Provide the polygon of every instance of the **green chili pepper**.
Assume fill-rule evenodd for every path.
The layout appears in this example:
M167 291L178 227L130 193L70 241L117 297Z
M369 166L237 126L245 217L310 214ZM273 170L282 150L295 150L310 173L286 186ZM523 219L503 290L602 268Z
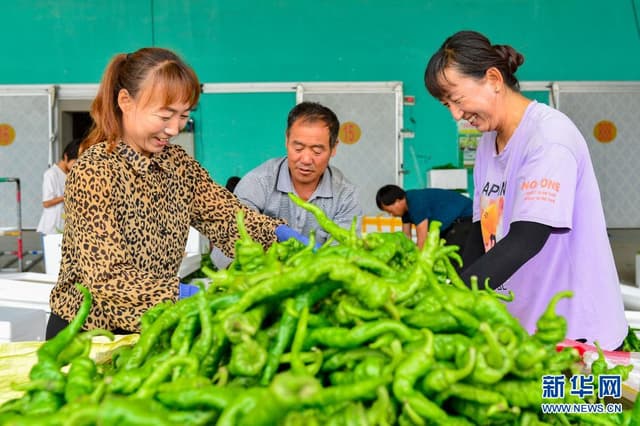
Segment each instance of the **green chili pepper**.
M185 315L180 320L171 337L171 348L176 354L185 355L188 353L198 325L198 318L195 312Z
M469 384L460 382L453 383L453 384L438 395L436 402L441 404L450 397L453 397L482 404L506 407L508 406L508 402L504 395L498 392Z
M546 310L536 323L537 329L534 335L535 338L545 345L554 346L565 338L567 329L567 322L565 318L555 314L555 307L560 299L573 296L571 291L562 291L552 297Z
M535 339L526 339L520 343L516 350L513 373L518 375L525 374L529 371L534 369L534 367L543 365L542 363L548 355L547 349L540 344L540 342Z
M472 314L463 309L457 307L452 305L447 305L443 305L443 309L457 320L460 326L459 331L467 335L475 335L481 324L479 320Z
M377 378L368 380L364 380L358 383L323 388L320 382L313 377L296 375L291 372L287 372L276 375L270 387L275 398L290 407L302 406L303 407L326 407L347 401L368 400L375 398L377 389L391 382L391 377L387 374Z
M420 347L410 353L400 362L395 371L392 387L393 393L398 401L407 405L421 417L438 422L445 421L448 417L447 413L414 389L416 381L428 371L433 366L434 356L433 333L427 329L422 329L424 340Z
M246 312L233 314L226 318L224 322L224 328L228 338L233 343L241 342L247 336L255 336L261 325L269 310L269 306L266 304L261 304Z
M277 424L286 414L286 408L276 400L272 398L269 390L264 388L250 388L241 393L228 405L225 408L218 419L216 425L219 426L264 425L265 426Z
M501 405L491 404L481 404L466 400L453 397L447 401L448 406L465 417L472 420L477 424L508 424L516 419L519 414L518 408L510 410L506 407Z
M436 333L454 333L463 330L457 319L454 316L447 312L443 311L435 313L429 313L421 312L416 310L403 317L402 316L402 321L406 324L416 328L427 328Z
M381 386L377 388L376 393L377 398L366 414L369 425L390 426L396 423L396 416L395 409L386 386Z
M59 365L63 366L66 365L79 356L85 353L88 342L90 339L96 336L104 336L113 341L114 336L111 332L103 329L95 329L83 332L79 332L65 348L61 350L56 359Z
M326 215L320 208L313 204L304 201L293 193L289 193L288 195L294 203L313 214L319 226L323 229L339 242L344 245L350 247L361 247L363 242L357 235L355 228L352 225L352 229L346 230L338 225L326 216Z
M95 362L87 356L77 358L71 365L67 378L67 384L65 390L65 400L69 402L74 400L81 396L87 395L91 394L94 389L95 385L94 381L97 374L97 370Z
M357 296L362 303L369 308L375 309L383 307L391 298L393 290L391 284L387 281L377 276L362 270L351 264L341 260L330 260L331 264L329 271L329 276L332 280L342 282L347 292Z
M174 381L163 383L158 386L155 398L167 407L183 410L187 410L202 407L222 411L238 396L241 390L237 388L218 386L214 386L209 380L202 377L194 377L186 378L184 377Z
M463 334L434 334L434 348L435 358L440 361L445 360L452 360L457 354L470 348L471 344L471 339Z
M309 426L325 426L325 420L320 418L324 416L322 416L317 409L307 409L309 410L295 411L289 411L281 423L281 426L298 426L302 425Z
M501 346L490 326L486 323L480 323L479 330L486 343L478 352L476 364L475 368L471 376L471 380L477 383L484 384L492 384L501 380L510 370L513 364L512 358L505 347Z
M499 393L505 397L510 405L525 408L530 408L539 409L541 404L543 403L541 387L542 384L541 377L536 380L504 380L496 383L491 386L492 390Z
M310 261L315 254L317 250L315 239L315 232L311 231L309 235L309 240L308 244L294 254L287 256L286 260L284 261L284 265L288 267L296 267ZM289 239L292 240L296 239Z
M215 319L223 320L235 313L240 313L244 312L253 306L268 299L273 299L284 298L297 291L303 291L311 287L323 277L327 276L331 270L335 268L335 259L325 257L321 257L308 269L304 268L284 269L270 275L268 279L263 280L260 284L247 289L242 295L238 301L217 314Z
M90 312L92 301L92 296L88 289L80 284L76 284L76 288L80 291L83 297L83 301L75 317L64 329L53 338L47 341L38 349L37 353L38 359L48 359L55 360L62 350L72 341L82 328L83 325Z
M350 329L338 327L330 327L314 329L308 335L304 347L308 348L317 345L321 345L330 347L347 349L356 347L376 337L386 333L393 333L399 337L404 341L411 341L416 339L415 333L405 325L398 321L381 319L359 325Z
M471 374L475 366L476 354L476 349L473 347L458 352L458 357L461 359L462 367L453 369L445 367L445 364L437 364L430 370L426 374L422 382L422 388L429 393L444 391L452 385L465 378Z
M149 328L153 322L155 322L160 315L167 309L172 306L173 306L173 302L169 301L164 301L153 306L143 313L140 319L141 327L141 332Z
M149 376L162 364L172 356L171 351L164 351L148 357L145 361L143 365L135 369L129 369L121 368L116 371L113 375L108 377L109 387L109 392L126 395L130 395L137 391Z
M114 335L110 331L98 329L95 329L78 335L75 340L81 341L84 346L83 352L76 357L71 363L67 376L65 390L65 400L69 402L83 396L92 394L96 388L96 383L97 369L95 361L90 358L91 340L93 336L100 335L105 336L112 340L114 339Z
M213 344L213 336L212 315L206 300L204 292L200 291L193 297L196 297L200 322L200 333L197 339L191 348L190 355L194 358L200 360L206 356Z
M381 351L365 347L357 348L345 351L340 351L327 359L322 366L322 371L326 372L335 371L345 366L349 371L353 369L357 363L367 358L378 358L386 362L389 362L389 357L382 352Z
M247 338L240 343L233 345L231 353L231 357L228 366L230 372L235 375L240 376L257 376L261 373L267 358L266 349L251 338Z
M202 360L200 364L200 372L205 376L211 376L218 370L219 364L226 350L229 346L229 342L225 333L223 325L215 321L212 325L212 343L211 347Z
M360 320L372 320L380 318L384 316L384 312L377 310L371 310L361 306L356 298L347 296L345 296L340 298L335 311L336 317L339 324L351 324L355 321Z
M31 369L29 376L33 382L48 383L49 389L64 389L65 377L60 370L62 366L58 359L59 354L72 342L81 329L91 310L92 298L88 288L76 283L76 288L80 291L83 297L83 301L74 319L57 335L40 346L37 352L38 361ZM29 402L26 410L31 414L37 415L55 412L63 404L63 397L62 392L53 392L45 388L29 391Z
M627 335L624 340L622 350L628 352L640 352L640 339L637 335L635 330L629 326Z
M264 386L270 383L278 368L280 363L280 357L289 346L293 338L298 320L295 313L299 312L305 307L310 307L333 291L338 285L338 283L327 281L311 289L304 291L293 299L293 313L285 309L281 317L276 338L270 348L260 381L260 384Z
M174 368L179 365L183 365L187 368L185 375L189 377L195 376L198 370L198 361L191 356L175 355L166 360L155 369L151 373L142 384L134 395L134 398L151 398L155 393L157 386L165 380L171 373Z
M135 369L141 365L157 343L161 340L164 333L169 330L186 315L195 315L198 311L197 307L198 299L194 297L179 300L172 308L164 310L157 319L151 324L146 333L141 334L140 338L132 350L123 366L125 370ZM209 308L213 311L231 306L239 300L242 293L226 295L226 294L214 297L208 301Z
M485 290L480 290L476 293L475 301L472 308L472 311L475 317L492 325L501 324L508 326L516 335L519 339L523 339L528 333L514 316L510 314L505 304L491 293Z
M103 425L138 425L143 426L184 424L184 415L167 410L160 404L155 401L146 399L132 399L112 396L107 398L100 405L87 405L83 407L79 407L70 415L66 424L75 425L96 424ZM208 413L208 419L203 418L196 424L202 424L211 419L213 413ZM182 423L175 423L180 420Z

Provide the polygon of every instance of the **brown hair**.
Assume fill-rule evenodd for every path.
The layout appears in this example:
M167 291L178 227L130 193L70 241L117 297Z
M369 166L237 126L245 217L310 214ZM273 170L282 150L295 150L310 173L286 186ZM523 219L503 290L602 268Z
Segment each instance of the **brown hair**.
M166 49L153 47L142 48L133 53L115 55L108 64L103 75L97 94L91 105L91 116L94 123L87 137L82 143L82 151L99 142L107 141L109 152L113 149L123 133L122 122L122 112L118 105L118 95L121 89L126 89L131 97L144 104L160 96L159 100L165 105L169 105L175 102L187 102L192 109L197 105L201 91L199 81L193 69L174 53Z
M443 83L446 79L445 71L449 67L453 67L463 74L478 79L482 79L489 68L494 67L498 69L502 75L507 86L513 90L519 92L519 83L514 74L520 65L524 64L524 56L508 45L492 45L488 38L476 31L460 31L446 39L440 48L429 60L424 76L426 88L433 97L441 99L446 95Z

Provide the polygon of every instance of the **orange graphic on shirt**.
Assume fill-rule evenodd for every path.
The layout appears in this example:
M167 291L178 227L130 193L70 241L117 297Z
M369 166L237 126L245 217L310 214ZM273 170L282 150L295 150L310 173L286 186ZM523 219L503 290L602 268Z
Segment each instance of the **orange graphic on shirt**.
M498 226L501 220L504 206L504 197L500 197L490 201L488 205L484 209L481 214L481 226L483 241L484 241L485 251L487 251L494 247L497 241L497 236Z

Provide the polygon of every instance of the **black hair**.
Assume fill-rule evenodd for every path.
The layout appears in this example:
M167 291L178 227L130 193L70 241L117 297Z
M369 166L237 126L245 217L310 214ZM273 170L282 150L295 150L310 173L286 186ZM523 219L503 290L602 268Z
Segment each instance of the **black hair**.
M82 139L80 138L75 138L68 143L65 147L63 151L62 158L67 160L76 160L79 155L79 150L81 145Z
M336 115L331 109L316 102L301 102L291 109L288 115L287 122L287 136L294 123L298 120L312 123L318 121L325 123L329 129L330 139L330 148L334 148L337 143L340 125L339 121Z
M239 176L232 176L230 177L229 177L225 185L225 188L231 192L233 192L238 183L241 179Z
M524 64L524 56L508 45L492 45L488 38L476 31L460 31L447 38L439 49L430 59L426 68L424 77L426 88L433 97L441 100L446 94L443 85L446 80L445 70L449 67L453 67L464 75L480 79L484 77L489 68L494 67L499 70L503 77L506 85L513 90L519 92L519 83L514 74L520 65Z
M382 211L384 206L388 206L394 203L395 201L406 198L406 193L403 189L396 185L385 185L378 190L376 196L376 203L378 208Z

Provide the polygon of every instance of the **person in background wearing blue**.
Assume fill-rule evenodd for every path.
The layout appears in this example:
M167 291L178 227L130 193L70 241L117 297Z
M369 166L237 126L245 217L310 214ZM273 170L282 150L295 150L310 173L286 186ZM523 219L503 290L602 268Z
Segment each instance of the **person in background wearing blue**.
M43 211L36 231L45 234L55 234L62 233L64 226L64 192L67 175L76 161L78 157L81 139L74 139L66 145L63 152L62 159L52 166L44 173L42 190L43 196Z
M306 237L314 230L317 243L322 244L327 240L328 234L320 228L314 216L291 201L288 194L292 193L323 210L329 218L343 228L350 228L355 217L357 218L356 229L360 232L362 211L357 195L355 186L335 167L329 165L329 161L336 153L340 123L334 112L321 104L313 102L302 102L291 109L288 115L285 136L287 156L269 160L244 175L235 188L234 193L243 204L268 216L285 220L290 227Z
M412 239L412 225L415 225L417 245L421 250L428 235L429 222L435 220L441 222L441 235L449 245L458 245L462 253L471 228L473 209L473 203L470 198L451 190L435 188L418 189L406 191L395 185L385 185L379 189L376 195L376 205L382 210L396 217L401 217L403 224L403 232Z

